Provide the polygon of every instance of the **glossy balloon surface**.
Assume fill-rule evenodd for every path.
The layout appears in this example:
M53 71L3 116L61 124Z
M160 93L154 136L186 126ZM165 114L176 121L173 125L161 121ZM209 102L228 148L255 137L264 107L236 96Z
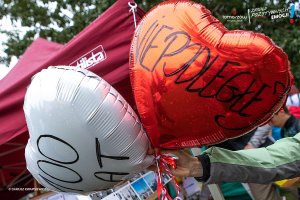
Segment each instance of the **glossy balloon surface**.
M45 187L55 191L88 194L96 191L109 189L131 178L151 164L154 159L146 153L149 147L149 141L137 116L130 106L117 91L97 75L84 69L64 66L51 67L36 74L28 88L25 98L24 109L27 124L30 136L25 152L27 167L35 179Z
M189 1L168 1L158 5L145 15L136 30L133 38L130 56L130 69L131 81L136 102L144 127L154 146L166 148L176 148L200 146L218 143L229 138L233 138L246 133L269 120L276 111L282 107L286 99L286 95L293 81L293 77L290 71L287 54L269 38L263 34L250 31L234 30L229 30L225 27L202 5Z

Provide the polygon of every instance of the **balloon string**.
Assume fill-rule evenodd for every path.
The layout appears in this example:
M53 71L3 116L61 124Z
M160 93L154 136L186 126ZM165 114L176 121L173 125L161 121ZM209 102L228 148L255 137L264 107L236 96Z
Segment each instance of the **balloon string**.
M167 188L163 185L162 173L162 168L166 169L165 170L170 176L176 185L177 189L177 197L174 198L174 200L182 200L179 195L180 195L180 189L176 181L171 173L169 169L168 164L174 168L175 170L177 166L174 158L170 157L171 156L161 155L160 153L160 149L158 149L158 151L154 154L156 161L157 169L155 175L156 180L157 184L158 198L160 200L172 200L172 199L167 192ZM161 195L162 193L162 197L161 199Z
M129 3L128 1L128 5L132 8L128 11L133 13L135 27L136 29L136 21L135 12L137 12L137 5L135 2L134 5L131 5L130 1Z

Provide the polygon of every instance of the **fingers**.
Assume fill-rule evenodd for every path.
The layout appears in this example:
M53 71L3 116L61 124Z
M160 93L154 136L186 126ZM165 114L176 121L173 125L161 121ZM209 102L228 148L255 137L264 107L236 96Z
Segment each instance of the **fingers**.
M165 149L161 149L161 153L162 155L167 154L172 154L176 156L180 159L181 158L190 157L190 155L189 155L183 151L181 150L175 150Z
M160 154L164 155L165 154L172 154L177 155L180 150L176 150L166 149L161 149L160 152ZM156 147L155 149L156 153L158 150Z
M182 151L178 150L163 149L161 149L160 152L161 155L170 153L171 154L177 155ZM153 154L159 150L159 148L152 148L148 149L147 153L148 155L152 155Z
M152 165L148 167L147 170L154 171L156 171L157 167L156 165ZM165 170L163 167L161 172L167 174L166 170Z
M193 157L181 150L173 149L160 149L160 152L161 155L170 154L172 154L178 157L178 159L182 158L187 159L190 157ZM148 149L147 153L148 155L152 155L159 150L159 148L156 148L156 146L153 150L153 148Z
M156 151L152 148L150 148L149 150L148 148L147 154L150 155L154 154L155 152Z

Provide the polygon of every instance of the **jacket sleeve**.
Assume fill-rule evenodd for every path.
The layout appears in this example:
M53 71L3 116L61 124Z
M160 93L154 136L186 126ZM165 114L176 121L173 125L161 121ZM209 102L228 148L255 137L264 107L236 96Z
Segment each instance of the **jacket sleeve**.
M208 184L223 182L231 182L254 183L266 184L274 181L292 178L300 176L300 132L295 136L282 139L265 148L252 149L248 150L232 151L216 147L213 147L203 152L203 155L208 155L210 162L210 177L203 183Z
M255 148L259 148L263 143L265 143L266 140L271 129L271 126L267 124L261 127L258 127L254 134L251 138L249 142L247 143L249 144Z

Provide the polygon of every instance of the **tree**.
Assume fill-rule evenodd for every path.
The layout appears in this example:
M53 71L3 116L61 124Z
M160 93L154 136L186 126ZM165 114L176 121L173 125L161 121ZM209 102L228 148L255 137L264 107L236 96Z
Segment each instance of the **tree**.
M1 26L0 33L5 33L8 37L8 41L3 44L7 47L5 52L8 56L0 58L0 62L7 65L10 61L12 56L20 57L26 49L32 42L36 36L39 36L58 43L65 44L93 21L114 3L116 0L103 0L99 1L93 0L80 0L76 1L68 0L60 0L56 1L50 0L0 0L0 19L9 16L12 22L20 21L23 27L32 27L21 39L20 32L4 31ZM246 30L250 30L263 33L269 37L288 54L291 65L291 69L294 75L296 81L296 85L300 87L300 15L299 10L295 10L294 23L289 23L289 17L271 20L270 16L265 18L251 19L251 25L245 21L239 23L229 22L222 16L231 15L235 10L238 15L247 15L248 9L267 7L267 10L272 10L290 7L290 3L294 3L299 1L293 0L270 1L262 0L253 1L245 0L240 1L230 0L225 1L219 0L197 0L195 1L202 4L211 11L213 15L223 23L229 30L237 29ZM161 0L136 0L136 3L145 10L148 11L153 7L163 1Z
M0 59L4 64L8 64L10 61L12 56L20 57L32 42L36 35L49 40L63 44L67 43L71 39L86 27L115 2L114 0L103 0L99 1L93 0L81 0L77 1L67 0L57 0L59 1L47 0L0 0L0 19L7 16L9 16L13 24L20 20L22 27L29 27L31 28L21 39L20 32L10 31L3 31L3 28L0 29L1 33L5 33L8 37L8 41L3 44L7 46L5 52L8 56ZM69 16L65 13L70 13L70 16Z

